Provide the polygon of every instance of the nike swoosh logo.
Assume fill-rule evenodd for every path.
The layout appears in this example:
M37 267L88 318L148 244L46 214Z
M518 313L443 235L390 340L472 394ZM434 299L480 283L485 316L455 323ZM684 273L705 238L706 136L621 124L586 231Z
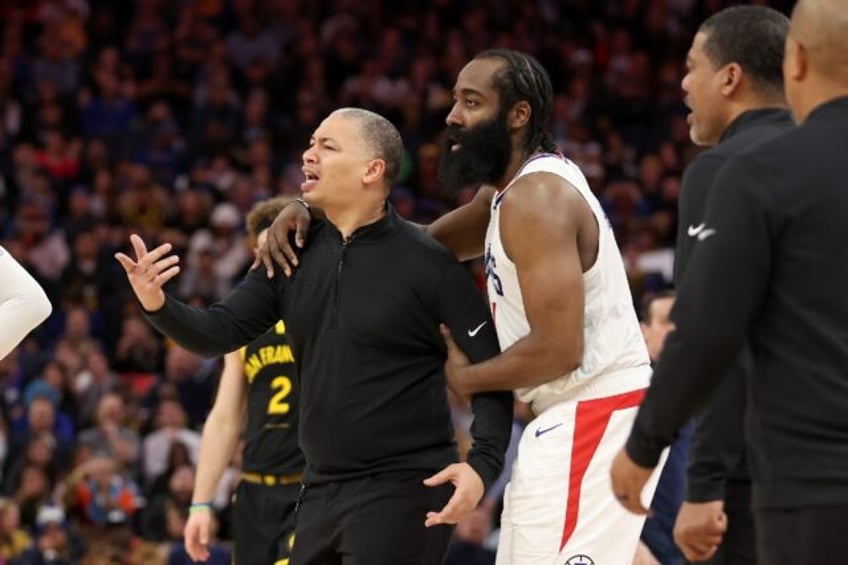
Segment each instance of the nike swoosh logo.
M545 434L563 425L564 424L560 423L547 428L540 428L536 430L535 435L537 438L544 434Z
M699 235L707 226L703 223L702 223L697 226L690 225L687 230L687 234L691 237L695 237Z
M707 228L705 223L702 223L697 226L690 225L687 230L687 234L691 237L697 237L698 240L701 241L715 234L716 230L715 229Z
M482 322L482 323L472 330L468 330L467 334L468 334L469 337L475 337L479 332L487 323L487 321Z

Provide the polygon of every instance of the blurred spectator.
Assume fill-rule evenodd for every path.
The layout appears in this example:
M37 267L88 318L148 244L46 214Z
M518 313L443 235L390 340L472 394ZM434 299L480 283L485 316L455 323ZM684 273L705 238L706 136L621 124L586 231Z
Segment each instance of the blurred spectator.
M160 542L177 542L181 541L187 518L193 490L195 472L193 466L184 464L173 471L168 482L167 490L154 496L148 503L143 513L142 519L141 532L145 539Z
M20 513L18 505L12 499L2 498L0 501L0 563L10 563L21 556L31 544L32 540L30 536L25 530L21 528Z
M123 399L115 393L107 393L101 399L97 408L97 419L95 427L84 430L79 434L79 444L89 447L94 455L114 459L119 465L131 467L140 458L140 441L137 433L123 426L125 416Z
M486 547L485 543L491 532L491 513L484 508L480 507L465 515L456 526L454 540L446 560L446 565L494 565L496 552L492 547Z
M147 435L143 442L143 468L145 481L151 483L166 471L169 460L169 455L176 444L181 444L186 448L189 458L186 462L192 465L196 463L200 444L200 434L193 430L188 429L188 418L184 409L177 400L163 399L157 408L154 423L155 431Z
M74 509L85 525L101 528L113 524L118 516L122 521L132 515L142 506L138 488L120 469L118 461L109 457L96 455L74 470L68 480L69 486L70 507Z
M78 562L81 552L80 542L71 532L62 508L57 506L45 505L38 510L36 522L36 535L33 545L19 557L18 565L73 565Z

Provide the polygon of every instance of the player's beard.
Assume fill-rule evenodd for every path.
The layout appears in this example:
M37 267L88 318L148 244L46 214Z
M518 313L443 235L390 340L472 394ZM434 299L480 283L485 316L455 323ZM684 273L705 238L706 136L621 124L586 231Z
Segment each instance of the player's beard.
M512 150L512 142L506 119L506 113L500 113L490 120L470 128L459 128L455 126L448 126L445 133L445 141L440 158L438 176L447 193L453 196L466 187L474 187L484 184L496 184L501 181L508 167ZM461 145L457 151L452 151L451 146L457 142Z

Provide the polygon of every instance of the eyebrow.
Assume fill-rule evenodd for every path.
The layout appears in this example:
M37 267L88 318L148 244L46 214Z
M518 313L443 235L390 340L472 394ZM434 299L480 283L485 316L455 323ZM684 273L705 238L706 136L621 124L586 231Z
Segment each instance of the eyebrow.
M486 96L482 92L472 88L466 87L458 90L454 88L450 90L453 97L455 97L459 94L466 96L473 95L482 97Z
M316 143L318 142L325 143L328 141L335 144L339 144L338 143L334 138L327 136L320 136L316 138L315 136L311 136L309 141L311 142L309 143Z

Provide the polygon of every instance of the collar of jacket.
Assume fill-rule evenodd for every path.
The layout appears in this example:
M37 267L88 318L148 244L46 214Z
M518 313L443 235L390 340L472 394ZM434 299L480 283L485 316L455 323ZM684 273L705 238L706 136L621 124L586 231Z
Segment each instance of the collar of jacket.
M830 100L821 104L812 110L808 116L806 122L815 121L822 121L845 120L848 116L848 96L842 96Z
M744 130L751 126L760 125L768 123L778 123L787 121L791 122L792 118L788 109L780 107L769 107L745 111L734 119L721 136L720 141L723 141Z
M343 243L348 244L354 240L374 240L379 238L392 231L397 222L403 221L397 214L391 204L387 202L385 215L378 220L372 223L358 228L352 232L349 238L345 241L340 231L330 221L325 220L326 227Z

